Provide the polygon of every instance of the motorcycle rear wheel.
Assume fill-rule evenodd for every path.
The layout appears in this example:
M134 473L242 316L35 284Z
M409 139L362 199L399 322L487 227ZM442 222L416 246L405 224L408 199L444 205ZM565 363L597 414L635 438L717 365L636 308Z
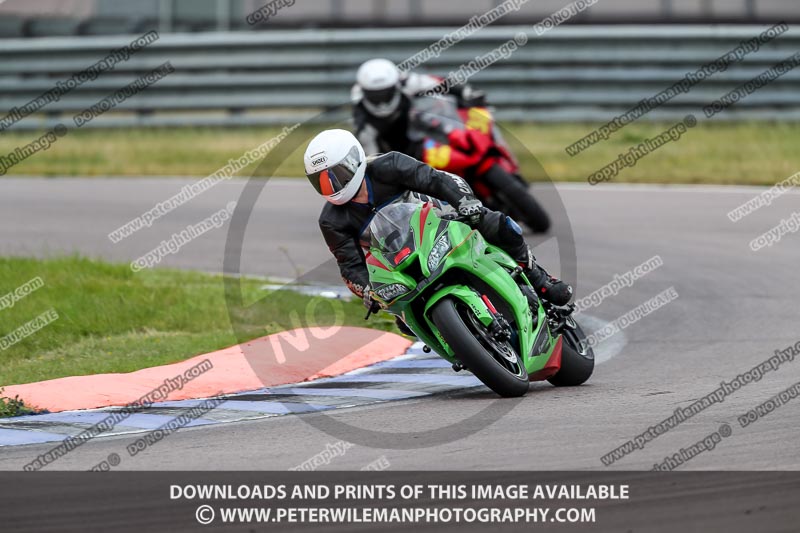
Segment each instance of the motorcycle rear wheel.
M562 345L561 368L557 373L547 380L554 386L575 386L580 385L587 381L593 372L595 363L593 348L588 345L585 334L582 329L577 323L573 322L574 328L566 326L562 332Z
M530 193L527 184L522 181L499 166L494 166L486 174L484 179L491 189L493 195L499 199L501 205L500 209L513 218L524 223L535 233L545 233L550 229L551 223L549 216L544 209Z

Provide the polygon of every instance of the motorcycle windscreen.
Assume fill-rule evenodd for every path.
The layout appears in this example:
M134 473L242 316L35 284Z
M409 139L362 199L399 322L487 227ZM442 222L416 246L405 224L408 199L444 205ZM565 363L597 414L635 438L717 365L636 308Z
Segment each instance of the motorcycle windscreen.
M454 96L448 95L444 96L418 96L413 99L409 113L410 118L408 136L411 141L418 141L429 136L440 138L441 142L445 142L448 131L466 129L464 122L458 111L457 101Z
M369 226L371 247L380 250L384 257L394 264L398 264L415 249L414 235L411 220L414 214L421 205L417 203L393 203L381 209L374 217Z

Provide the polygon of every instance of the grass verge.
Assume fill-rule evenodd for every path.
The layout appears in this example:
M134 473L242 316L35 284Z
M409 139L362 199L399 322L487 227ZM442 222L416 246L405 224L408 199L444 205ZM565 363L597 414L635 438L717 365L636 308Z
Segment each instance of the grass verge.
M38 275L45 285L0 311L0 331L7 335L37 316L54 308L59 318L32 334L0 350L0 385L19 384L67 376L124 372L171 363L297 326L298 322L289 317L299 317L303 326L357 325L392 331L393 321L386 317L364 322L361 301L336 301L335 305L314 305L314 323L307 323L307 311L316 298L287 291L268 292L261 289L263 280L241 279L242 307L227 306L223 276L164 269L154 269L133 273L128 265L114 264L78 257L44 259L0 258L0 286L6 294Z
M163 175L205 176L279 133L280 127L213 128L181 128L72 131L44 152L38 153L8 170L9 174L60 176L132 176ZM800 142L800 124L759 122L731 123L701 122L678 141L667 145L643 158L632 168L623 169L613 182L664 183L757 184L771 185L800 170L800 153L795 148ZM553 181L585 181L592 172L606 165L633 146L664 131L671 123L636 122L574 157L567 155L563 149L596 128L594 124L508 124L504 132L520 160L524 174L531 180L545 179L537 169L536 158ZM275 175L302 177L302 155L306 141L294 150L284 144L278 145L268 157L283 161ZM36 138L35 132L11 132L0 137L0 155L6 154ZM305 126L300 129L307 141L324 126ZM248 178L256 171L256 164L238 173Z

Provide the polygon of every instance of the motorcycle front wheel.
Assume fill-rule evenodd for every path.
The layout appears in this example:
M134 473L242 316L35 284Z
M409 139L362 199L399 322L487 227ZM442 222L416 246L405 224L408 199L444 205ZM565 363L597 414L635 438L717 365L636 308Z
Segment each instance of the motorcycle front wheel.
M488 330L461 301L450 298L444 298L431 309L431 317L442 336L453 351L457 359L482 382L499 395L505 397L521 397L528 391L529 385L528 374L520 357L508 341L502 342L492 337Z

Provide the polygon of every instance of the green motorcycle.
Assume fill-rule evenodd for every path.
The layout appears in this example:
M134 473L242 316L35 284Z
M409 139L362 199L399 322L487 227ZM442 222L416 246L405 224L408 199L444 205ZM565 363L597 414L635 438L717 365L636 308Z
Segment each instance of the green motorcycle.
M539 299L522 270L508 254L486 242L480 233L462 222L456 214L438 212L430 202L423 203L391 203L376 213L368 228L370 248L366 258L373 298L384 310L401 317L418 338L425 343L425 352L432 350L452 364L454 371L468 370L493 391L506 398L525 395L530 381L547 380L555 386L578 386L590 377L594 368L594 354L582 330L572 317L574 306L557 307Z

